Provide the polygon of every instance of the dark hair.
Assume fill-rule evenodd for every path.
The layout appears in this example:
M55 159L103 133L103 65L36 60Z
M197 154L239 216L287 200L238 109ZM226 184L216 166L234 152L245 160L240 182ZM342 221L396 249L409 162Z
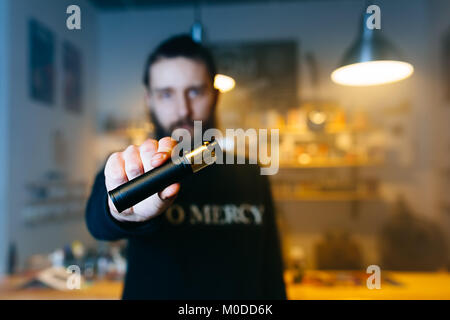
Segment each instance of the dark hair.
M149 56L146 61L143 79L144 85L148 88L150 82L149 75L149 70L152 65L160 59L165 58L169 58L184 57L199 61L205 64L212 83L214 83L214 78L216 74L216 67L211 52L204 46L192 40L191 36L187 34L180 34L182 35L177 35L170 38L161 43Z

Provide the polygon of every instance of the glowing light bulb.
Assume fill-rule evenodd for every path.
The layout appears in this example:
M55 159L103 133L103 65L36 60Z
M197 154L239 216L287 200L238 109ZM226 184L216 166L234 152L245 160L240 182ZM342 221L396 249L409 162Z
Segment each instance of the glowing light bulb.
M218 74L215 76L214 83L214 88L218 89L222 93L230 91L235 87L235 80L232 78L228 76L220 74Z
M369 86L390 83L402 80L408 77L413 73L414 69L412 65L406 62L389 60L382 60L378 61L373 61L357 63L344 66L337 69L331 74L331 79L338 84L350 86Z
M326 120L327 117L325 113L320 111L311 111L308 116L312 123L319 125L323 124Z

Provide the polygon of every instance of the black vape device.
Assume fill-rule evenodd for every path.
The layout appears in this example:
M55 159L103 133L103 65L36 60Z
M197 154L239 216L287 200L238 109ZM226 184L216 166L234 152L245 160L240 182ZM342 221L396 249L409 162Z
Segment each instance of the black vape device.
M108 192L108 193L119 213L133 206L170 185L174 183L179 182L186 177L197 172L206 167L215 163L216 159L216 149L221 150L216 140L211 142L206 142L201 146L179 158L174 161L168 161L161 166L153 169L131 180Z

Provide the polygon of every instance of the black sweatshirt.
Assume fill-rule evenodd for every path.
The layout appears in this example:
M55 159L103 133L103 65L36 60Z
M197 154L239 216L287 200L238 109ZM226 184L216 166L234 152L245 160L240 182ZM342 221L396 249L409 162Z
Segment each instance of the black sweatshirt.
M127 254L128 264L123 295L123 299L286 299L282 272L283 268L279 240L268 179L260 174L260 168L255 165L241 164L227 165L223 164L210 166L183 181L179 195L170 208L158 216L145 222L119 222L110 215L103 171L98 172L86 210L86 220L88 229L96 239L111 241L128 238Z

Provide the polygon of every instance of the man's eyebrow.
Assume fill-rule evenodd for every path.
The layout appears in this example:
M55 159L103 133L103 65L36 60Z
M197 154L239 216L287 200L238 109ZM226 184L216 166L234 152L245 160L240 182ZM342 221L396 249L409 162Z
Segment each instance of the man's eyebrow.
M163 87L159 88L154 88L151 90L157 93L172 91L175 90L171 87ZM207 88L207 84L203 83L199 84L197 84L187 87L187 89L203 89Z
M189 86L188 89L204 89L208 86L206 84L202 83L203 84L193 85Z
M152 90L156 92L163 92L172 91L172 88L170 87L165 87L161 88L153 88Z

